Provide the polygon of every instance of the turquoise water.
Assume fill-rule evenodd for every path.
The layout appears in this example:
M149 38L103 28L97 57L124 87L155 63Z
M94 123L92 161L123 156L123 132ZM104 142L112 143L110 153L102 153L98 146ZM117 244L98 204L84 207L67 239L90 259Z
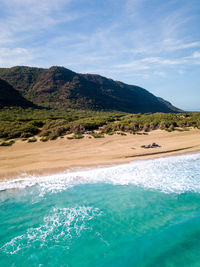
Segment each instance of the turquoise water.
M0 182L0 266L113 266L200 266L200 154L191 155L136 162L112 167L90 169L83 171L78 170L50 176L39 177L23 175L11 181Z

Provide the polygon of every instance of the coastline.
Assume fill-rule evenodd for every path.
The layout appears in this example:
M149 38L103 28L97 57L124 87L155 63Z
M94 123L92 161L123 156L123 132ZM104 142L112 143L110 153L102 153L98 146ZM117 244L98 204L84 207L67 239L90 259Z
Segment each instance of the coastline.
M66 137L54 141L30 143L26 143L20 140L18 140L12 147L0 147L0 179L2 180L17 177L24 173L34 175L45 175L59 173L67 170L85 168L99 166L108 166L126 163L137 160L145 160L178 155L195 153L200 151L200 130L196 129L191 129L190 131L180 132L176 131L172 132L168 132L160 130L156 130L148 133L148 135L135 135L127 134L127 136L116 135L110 136L106 135L105 138L94 139L90 139L86 136L84 139L76 140L67 140ZM154 142L161 146L160 147L145 149L140 146L151 144Z

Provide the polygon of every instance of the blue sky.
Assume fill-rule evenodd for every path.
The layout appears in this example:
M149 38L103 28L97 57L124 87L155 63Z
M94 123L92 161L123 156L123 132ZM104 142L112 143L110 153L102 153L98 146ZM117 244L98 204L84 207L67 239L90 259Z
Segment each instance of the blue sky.
M142 86L156 95L165 98L180 108L188 110L200 110L200 0L65 0L0 0L0 67L8 67L18 65L25 65L43 67L49 67L53 65L60 65L81 73L95 73L131 84Z

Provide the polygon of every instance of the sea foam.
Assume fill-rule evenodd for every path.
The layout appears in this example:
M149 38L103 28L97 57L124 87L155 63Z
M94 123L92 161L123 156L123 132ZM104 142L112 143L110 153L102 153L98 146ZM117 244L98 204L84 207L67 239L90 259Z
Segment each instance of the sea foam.
M141 161L136 161L126 164L109 167L102 167L94 168L78 171L69 171L53 175L39 176L27 175L25 174L12 180L0 181L0 190L17 189L22 189L29 187L38 186L39 188L40 194L55 193L77 185L83 184L106 183L116 185L133 185L142 187L148 189L158 190L165 193L181 193L189 191L196 192L200 192L200 154L193 154L191 155L175 156L164 158Z
M90 231L91 225L89 226L88 222L92 220L96 217L101 215L102 213L98 208L94 208L89 206L78 206L80 207L66 208L54 208L50 211L49 215L44 217L42 224L35 228L30 228L23 234L15 237L1 247L0 250L7 254L11 254L10 255L18 253L19 251L28 249L31 247L36 246L37 248L39 242L40 247L47 246L47 248L52 241L54 244L58 243L63 242L63 246L67 249L69 248L71 240L79 237L83 231Z

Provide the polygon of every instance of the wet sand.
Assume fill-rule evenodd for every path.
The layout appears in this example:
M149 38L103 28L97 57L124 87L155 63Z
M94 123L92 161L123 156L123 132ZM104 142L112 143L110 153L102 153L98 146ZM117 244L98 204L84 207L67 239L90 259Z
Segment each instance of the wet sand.
M200 151L200 130L196 129L191 129L190 131L178 132L180 131L169 132L158 130L153 131L148 133L148 135L135 135L127 134L127 136L115 135L110 136L106 135L105 138L89 139L87 135L84 139L69 140L65 137L53 141L29 143L18 140L12 147L0 147L0 178L9 178L20 175L21 173L38 174L42 174L57 173L75 167L84 167L117 164L128 162L135 160L140 160L151 159L166 156L183 154L188 153L192 153ZM161 146L160 147L145 149L140 146L151 144L154 142Z

